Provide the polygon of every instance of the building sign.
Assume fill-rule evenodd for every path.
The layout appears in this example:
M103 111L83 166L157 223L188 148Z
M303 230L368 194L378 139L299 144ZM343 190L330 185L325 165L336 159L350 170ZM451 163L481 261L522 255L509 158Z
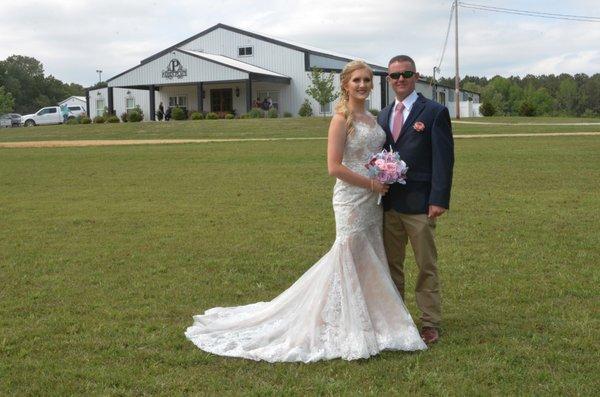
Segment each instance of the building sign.
M187 68L185 70L178 59L172 59L169 63L166 70L162 70L162 77L164 78L173 79L174 77L180 79L187 75Z

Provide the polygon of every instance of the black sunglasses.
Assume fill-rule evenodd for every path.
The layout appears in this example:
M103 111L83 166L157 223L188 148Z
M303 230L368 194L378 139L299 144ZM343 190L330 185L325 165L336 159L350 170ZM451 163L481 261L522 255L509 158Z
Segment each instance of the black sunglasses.
M400 76L405 77L403 78L408 79L414 76L415 72L411 71L404 71L402 72L397 72L389 73L388 76L389 77L394 80L396 80L400 78Z

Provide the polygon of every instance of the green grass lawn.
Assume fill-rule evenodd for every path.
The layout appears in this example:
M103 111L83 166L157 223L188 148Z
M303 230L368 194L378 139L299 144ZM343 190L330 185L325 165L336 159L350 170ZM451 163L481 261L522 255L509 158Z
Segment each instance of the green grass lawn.
M40 126L32 128L16 128L0 129L0 142L54 140L126 139L174 139L239 138L326 137L330 118L313 117L307 118L221 120L178 121L87 125L66 125ZM454 124L454 134L534 133L553 132L600 132L600 119L552 118L527 118L495 117L488 118L464 119L472 121L488 121L501 123L554 122L596 122L596 125L564 125L560 126L518 125L484 125Z
M441 342L428 351L417 353L387 352L368 360L349 362L337 360L312 364L271 364L214 356L198 350L183 334L193 315L217 305L236 305L271 299L286 288L329 249L335 236L330 194L333 183L325 168L325 141L260 142L36 149L0 149L0 395L143 395L234 394L269 395L344 394L421 395L595 395L600 388L598 356L599 300L600 137L538 137L534 138L456 140L455 179L451 211L440 220L437 229L443 290L444 322ZM315 118L299 125L308 134L324 134L325 122ZM132 124L105 129L107 138L123 138L140 131L121 132ZM195 134L192 122L169 132L178 137ZM44 132L59 131L60 126L22 130L31 135ZM266 120L264 126L279 126L296 120ZM409 281L415 282L415 263L408 258ZM407 293L407 306L418 317L412 293ZM256 122L257 134L269 129ZM134 128L154 128L152 124L139 124ZM245 137L245 132L232 130L232 134ZM215 135L230 133L216 128Z

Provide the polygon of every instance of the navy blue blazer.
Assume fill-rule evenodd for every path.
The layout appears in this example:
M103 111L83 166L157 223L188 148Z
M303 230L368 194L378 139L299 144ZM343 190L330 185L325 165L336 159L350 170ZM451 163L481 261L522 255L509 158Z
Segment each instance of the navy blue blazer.
M434 101L419 95L403 125L399 139L394 143L389 126L389 121L395 101L382 110L378 117L378 122L386 133L386 150L392 148L400 154L401 159L405 161L409 168L406 186L398 183L392 185L383 200L384 210L393 209L401 213L414 214L427 213L429 205L435 205L449 209L454 160L454 144L449 113L446 107ZM415 130L413 125L417 122L421 122L425 127L422 132Z

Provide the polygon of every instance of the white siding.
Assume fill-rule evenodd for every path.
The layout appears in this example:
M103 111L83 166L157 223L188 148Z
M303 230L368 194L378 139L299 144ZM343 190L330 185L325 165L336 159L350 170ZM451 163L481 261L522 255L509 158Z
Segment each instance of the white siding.
M120 118L122 113L126 112L126 99L134 99L134 105L139 105L143 112L145 121L149 121L149 114L150 110L149 105L149 90L143 90L120 88L113 88L113 104L116 116ZM89 114L92 119L98 114L97 104L97 100L103 100L105 106L108 106L108 88L103 88L101 89L93 90L89 91L90 110ZM156 103L158 107L158 101Z
M282 74L291 78L291 85L277 84L280 90L280 112L288 111L296 115L306 95L305 91L309 83L307 73L304 69L304 53L302 52L231 31L219 28L189 43L185 44L182 48L190 50L207 52L226 56ZM239 46L253 46L253 56L238 57L238 50ZM256 82L252 84L253 98L255 99L258 87L265 86L265 83Z
M109 81L109 85L115 87L123 86L156 85L166 85L192 83L206 81L224 81L248 79L248 74L237 70L233 69L177 51L174 53L168 53L121 76ZM162 72L167 69L169 62L174 58L178 59L181 63L184 69L187 69L187 75L181 78L176 78L169 79L162 76Z

